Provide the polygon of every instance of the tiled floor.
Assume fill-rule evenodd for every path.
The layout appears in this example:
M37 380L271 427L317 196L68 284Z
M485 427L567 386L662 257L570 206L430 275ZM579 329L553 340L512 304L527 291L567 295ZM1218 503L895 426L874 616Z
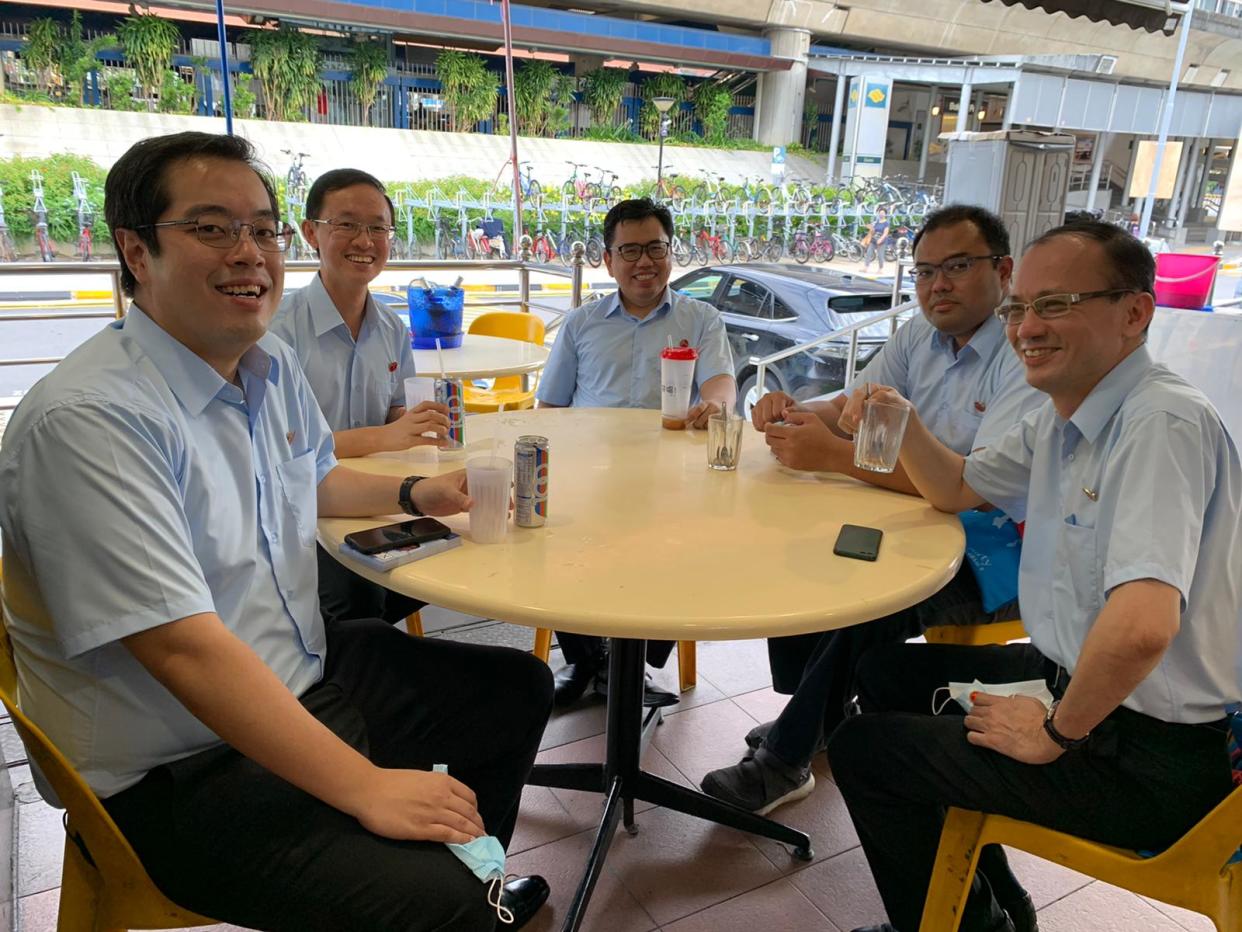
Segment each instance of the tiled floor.
M845 932L883 919L883 910L844 805L821 756L816 763L816 790L807 799L779 810L780 819L811 834L816 858L809 864L793 860L783 847L656 807L642 812L636 837L619 832L598 883L584 928L596 932L755 932ZM737 761L743 735L753 724L772 718L784 700L771 691L762 642L729 642L698 644L699 686L668 712L645 756L644 766L670 780L694 785L707 770ZM1207 918L1153 902L1018 852L1011 855L1014 866L1039 908L1040 928L1047 932L1212 932ZM553 887L550 902L527 928L535 932L559 929L592 840L601 802L594 795L534 787L528 789L507 863L509 872L543 874ZM12 772L19 799L19 932L49 932L55 928L62 838L59 814L39 801L24 769ZM602 702L587 702L583 707L554 715L545 733L541 761L599 760L604 720ZM429 632L460 624L465 618L428 612L423 619ZM669 689L676 684L675 660L656 678ZM13 760L12 737L4 734L7 759Z

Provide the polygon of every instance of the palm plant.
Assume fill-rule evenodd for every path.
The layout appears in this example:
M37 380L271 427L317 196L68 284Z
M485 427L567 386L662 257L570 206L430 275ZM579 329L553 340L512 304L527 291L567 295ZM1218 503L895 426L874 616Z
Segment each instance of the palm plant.
M22 50L22 57L26 66L36 73L38 86L43 92L50 92L54 72L57 67L64 38L62 28L56 20L49 18L41 18L32 21L28 27L26 44Z
M553 103L553 93L557 86L558 72L550 62L539 59L526 59L519 66L514 77L514 92L519 128L529 136L543 135Z
M354 42L349 54L349 65L351 73L350 83L361 104L363 125L370 125L370 112L381 85L388 73L389 61L389 52L386 43L369 40L360 40Z
M117 28L117 36L124 52L127 64L134 68L142 96L147 99L149 109L152 99L164 83L164 75L171 67L173 54L180 39L179 30L173 22L153 14L137 14L126 17Z
M687 93L685 81L680 76L669 73L659 73L646 80L641 87L641 93L644 103L640 111L640 125L644 134L652 136L656 133L661 114L651 102L654 97L671 97L675 102L673 113L677 112Z
M587 72L582 77L582 86L583 100L590 109L592 124L596 126L609 126L615 118L616 112L622 101L625 86L629 79L628 72L621 69L600 67Z
M75 10L72 16L71 24L62 44L60 58L60 69L68 85L77 88L79 104L85 106L85 79L91 72L101 70L97 54L105 49L114 48L118 45L118 38L112 34L101 35L89 40L84 39L80 12Z
M482 57L476 54L446 49L438 55L436 65L444 96L452 111L452 127L455 132L472 130L477 123L492 114L495 104L497 84L496 76L488 70Z
M299 114L313 103L320 84L320 53L316 38L283 24L279 29L257 31L251 34L251 61L255 76L260 83L267 109L268 120L287 120L290 115Z

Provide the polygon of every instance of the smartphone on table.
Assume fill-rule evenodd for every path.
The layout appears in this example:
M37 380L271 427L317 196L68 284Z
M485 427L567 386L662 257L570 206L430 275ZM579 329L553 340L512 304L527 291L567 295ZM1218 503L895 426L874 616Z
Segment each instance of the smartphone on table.
M451 528L433 518L421 517L412 520L381 526L345 535L345 542L361 553L370 555L407 547L447 537L452 534Z
M877 558L883 531L873 528L846 524L842 526L833 551L835 555L874 562Z

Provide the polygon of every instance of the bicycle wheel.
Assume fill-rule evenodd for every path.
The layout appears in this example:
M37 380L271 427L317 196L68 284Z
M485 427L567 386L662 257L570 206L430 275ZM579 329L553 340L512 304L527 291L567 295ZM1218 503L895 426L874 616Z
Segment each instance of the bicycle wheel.
M596 236L592 236L586 243L586 261L590 264L592 268L599 268L602 262L604 245L602 239Z
M816 261L825 263L830 262L835 258L836 251L836 247L832 238L826 236L819 239L816 244Z
M543 193L540 183L532 179L529 183L526 193L524 196L527 201L534 202L539 202L542 198Z
M674 236L672 244L672 254L677 264L682 267L688 266L693 258L693 247L686 242L682 237Z
M766 243L765 252L766 258L771 262L779 262L784 252L784 246L783 239L779 236L771 236Z
M713 241L711 251L716 262L724 264L732 262L735 254L734 248L727 238L721 237Z
M844 253L846 258L850 261L856 262L861 261L865 250L860 240L855 239L851 239L846 241Z
M678 208L682 205L687 195L685 188L680 185L674 185L669 190L669 199L674 206Z
M600 185L596 182L590 182L585 185L584 189L583 202L589 204L599 199L603 193Z
M0 231L0 261L16 261L16 252L15 245L7 229Z
M48 262L53 261L54 256L54 252L47 234L44 230L38 230L36 236L40 257L43 262Z
M800 264L805 264L810 257L810 250L805 239L800 238L795 240L790 249L790 256Z
M620 186L613 185L608 189L607 196L612 204L622 200L624 193Z

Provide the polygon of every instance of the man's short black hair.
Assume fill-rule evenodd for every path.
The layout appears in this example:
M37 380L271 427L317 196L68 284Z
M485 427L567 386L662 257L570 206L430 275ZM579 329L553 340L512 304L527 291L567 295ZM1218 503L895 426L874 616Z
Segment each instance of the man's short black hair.
M645 197L620 201L609 210L605 218L603 235L606 248L611 248L614 238L617 225L623 222L640 221L653 217L659 220L670 242L674 234L672 215L668 208Z
M971 222L979 232L993 255L1006 256L1011 254L1010 237L1001 218L983 207L972 205L957 204L940 208L927 216L922 227L916 234L912 244L911 255L915 252L922 237L927 233L964 222Z
M306 207L306 219L320 219L324 200L329 193L357 185L369 185L382 194L388 206L391 224L395 222L395 209L383 183L367 172L352 168L343 168L329 171L319 176L311 186L307 196Z
M1074 236L1100 244L1107 258L1109 287L1143 293L1154 294L1155 262L1150 250L1139 240L1127 231L1113 224L1095 220L1070 222L1046 231L1027 246L1027 250L1061 236Z
M119 228L134 231L155 255L159 254L157 231L149 226L157 221L169 205L170 198L166 186L167 173L171 166L183 160L198 157L215 158L242 162L255 171L268 193L273 213L279 216L279 204L266 167L258 159L252 144L242 137L196 132L184 132L147 138L131 146L109 170L105 183L104 213L120 263L122 291L129 297L133 296L137 281L126 263L116 233Z

